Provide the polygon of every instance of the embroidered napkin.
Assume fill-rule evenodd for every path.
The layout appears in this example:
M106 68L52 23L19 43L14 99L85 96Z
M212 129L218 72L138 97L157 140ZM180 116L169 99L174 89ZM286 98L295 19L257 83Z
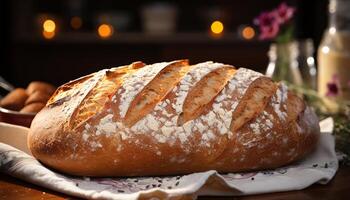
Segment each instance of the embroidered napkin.
M2 123L0 123L0 170L10 175L37 185L70 195L84 198L95 199L124 199L128 200L145 199L159 199L186 198L190 199L195 198L199 195L205 195L230 196L258 194L285 191L298 190L303 189L315 183L325 184L331 180L335 174L338 168L338 162L335 151L334 143L334 139L331 134L333 130L333 120L329 118L320 123L322 133L316 150L305 159L288 166L268 171L259 171L247 173L236 173L220 174L213 170L204 172L179 176L157 177L119 178L101 178L73 177L55 172L47 168L38 162L30 153L26 145L26 136L28 129L23 127Z

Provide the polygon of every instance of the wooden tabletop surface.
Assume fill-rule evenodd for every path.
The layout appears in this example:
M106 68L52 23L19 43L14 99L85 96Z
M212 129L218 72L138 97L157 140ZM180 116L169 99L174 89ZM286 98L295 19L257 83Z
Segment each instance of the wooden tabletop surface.
M224 200L228 199L257 200L281 200L279 199L288 200L300 199L313 200L331 199L342 200L342 199L346 200L350 199L350 166L341 166L335 177L331 182L326 185L321 185L317 184L310 187L306 189L298 191L275 193L259 195L255 195L242 197L200 197L199 200L204 200L219 199ZM79 199L62 194L40 187L27 183L23 181L2 173L0 173L0 199L12 200L38 200L36 199L50 200Z

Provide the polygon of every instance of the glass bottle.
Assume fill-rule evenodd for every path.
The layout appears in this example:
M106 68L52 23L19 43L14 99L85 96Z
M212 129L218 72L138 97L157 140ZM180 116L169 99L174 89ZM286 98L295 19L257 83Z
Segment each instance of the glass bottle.
M318 49L318 91L321 96L335 96L340 99L346 100L350 100L350 0L330 0L329 9L329 27L325 32L321 43ZM329 87L333 85L333 88Z
M296 50L294 51L295 53L292 65L297 65L301 75L302 81L302 87L310 89L317 90L317 72L315 64L315 60L313 56L314 52L313 40L309 39L304 39L306 40L299 40L295 42L294 42L296 46L295 45Z
M278 81L284 80L295 85L302 86L312 89L316 89L316 70L313 56L313 46L311 40L301 40L287 43L277 43L271 44L270 49L268 53L269 59L269 64L266 71L266 75L272 78L273 80Z

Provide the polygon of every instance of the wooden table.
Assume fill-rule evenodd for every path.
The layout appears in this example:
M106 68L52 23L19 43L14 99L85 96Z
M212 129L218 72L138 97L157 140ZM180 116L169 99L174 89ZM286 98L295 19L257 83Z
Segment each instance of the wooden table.
M339 200L343 199L346 200L350 199L350 166L341 166L335 177L331 182L326 185L314 185L306 189L299 191L286 192L240 197L200 197L199 200L204 200L219 199L224 200L228 199L257 200L281 200L279 199L287 200L302 199L309 200L334 199ZM0 173L0 199L13 200L30 200L45 199L52 200L73 199L77 199L79 198L72 197L52 191L48 190L44 188L33 185L20 180L9 176L5 174Z

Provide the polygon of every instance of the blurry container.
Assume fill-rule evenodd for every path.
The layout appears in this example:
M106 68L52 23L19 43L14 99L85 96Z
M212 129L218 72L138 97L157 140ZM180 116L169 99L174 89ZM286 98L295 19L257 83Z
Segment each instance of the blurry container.
M286 81L295 85L302 86L312 89L316 89L316 69L314 60L313 55L313 46L311 40L302 40L286 43L276 43L271 45L268 54L270 60L266 72L266 76L270 77L276 81Z
M36 114L37 113L23 113L16 111L9 110L4 108L0 107L0 122L3 122L18 125L28 127L30 127L31 123L34 118Z
M270 45L270 49L268 53L269 59L269 63L266 71L266 75L271 78L275 81L286 81L286 82L301 86L302 84L302 80L299 68L291 64L294 62L295 58L295 53L292 51L295 51L295 46L293 42L289 43L274 43Z
M86 29L87 21L88 21L86 17L87 11L87 2L83 0L68 0L70 1L66 1L65 17L66 17L67 24L70 29L74 31L81 30L82 30L84 26Z
M130 27L131 19L131 15L126 11L112 11L114 12L109 12L99 13L96 18L96 24L97 26L101 24L108 24L112 26L118 32L122 32L127 31Z
M331 0L329 6L329 27L324 34L323 38L318 50L318 68L319 72L318 77L318 93L323 96L327 95L328 89L327 85L332 82L336 82L338 86L337 98L346 100L350 100L350 0Z
M294 63L291 64L297 65L301 75L303 87L310 89L317 90L317 70L315 64L315 60L313 56L314 54L314 49L313 42L310 38L305 40L299 40L295 43L296 47L295 45L296 50L293 52L295 53L294 58L295 56Z
M155 3L146 6L142 8L141 12L142 22L143 27L145 32L151 34L170 34L174 33L176 29L177 17L177 11L178 13L176 6L172 5L173 4L159 3Z

